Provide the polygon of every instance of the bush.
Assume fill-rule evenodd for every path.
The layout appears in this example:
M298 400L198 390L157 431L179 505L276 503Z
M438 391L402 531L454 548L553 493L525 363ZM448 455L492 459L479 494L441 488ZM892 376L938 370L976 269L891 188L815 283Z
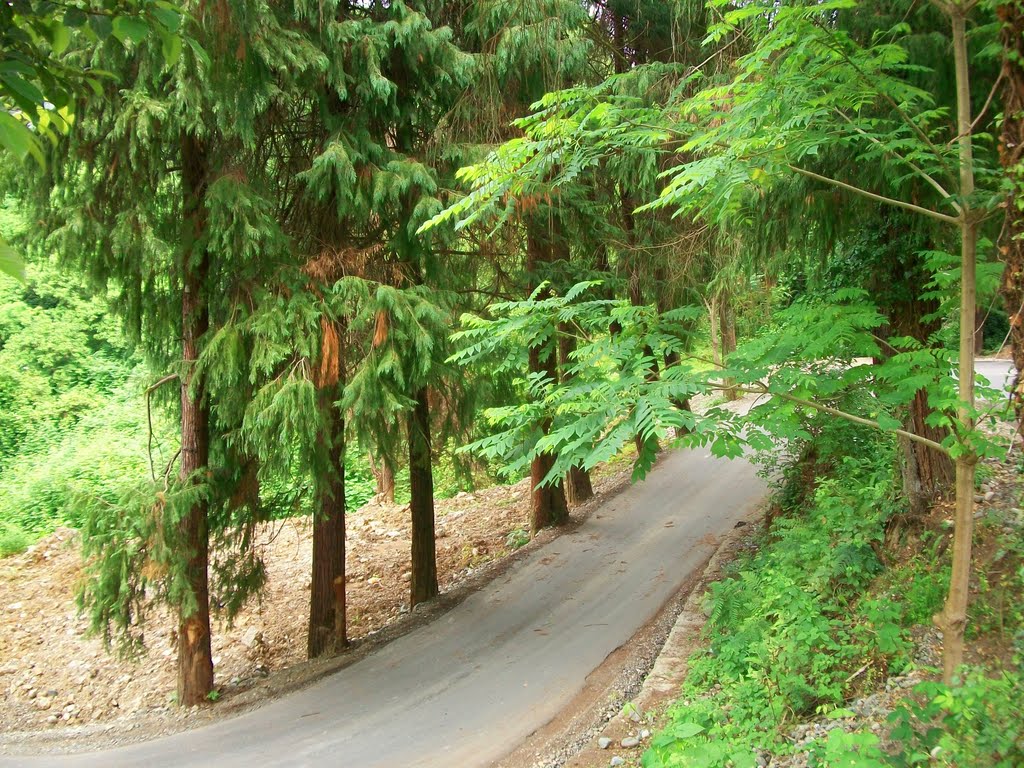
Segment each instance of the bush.
M670 725L656 737L642 764L647 768L675 765L716 766L753 764L755 749L785 750L784 729L800 718L834 710L860 686L874 683L906 665L910 643L902 627L899 606L886 596L868 599L861 597L882 568L874 549L884 538L884 523L897 510L893 447L886 438L862 435L856 455L841 455L857 441L838 440L828 426L816 441L816 452L831 475L809 483L809 496L785 486L778 496L799 503L776 521L759 551L736 562L729 577L711 586L707 600L709 648L692 659L680 702L670 710ZM808 481L797 473L786 473L789 485Z
M30 544L30 538L28 534L19 527L11 522L0 520L0 557L4 557L22 552Z

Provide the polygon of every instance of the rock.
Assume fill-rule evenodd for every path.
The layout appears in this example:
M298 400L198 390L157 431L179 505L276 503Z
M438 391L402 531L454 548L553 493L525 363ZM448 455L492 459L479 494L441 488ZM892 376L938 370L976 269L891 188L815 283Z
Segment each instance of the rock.
M404 572L401 577L402 581L407 583L411 581L411 572Z
M980 494L975 494L974 497L974 502L979 503L983 501L983 496Z
M598 739L597 743L599 748L603 750L609 748L612 743L612 739L603 736Z
M36 699L35 704L38 709L43 710L47 710L51 707L52 703L52 699L45 696Z
M636 748L639 744L639 738L632 736L624 738L620 741L621 747L627 749Z
M642 719L640 713L634 710L630 714L630 719L635 723L639 723Z
M246 648L251 648L262 640L262 633L256 627L249 627L239 640Z
M990 502L994 499L996 495L994 491L989 491L984 494L984 499L986 502Z
M613 756L610 761L610 766L614 767L621 766L625 764L625 760L619 756Z
M53 725L57 723L59 718L55 715L50 715L46 720L47 724Z
M640 732L639 737L641 740L645 740L651 737L651 732L647 729L643 729Z

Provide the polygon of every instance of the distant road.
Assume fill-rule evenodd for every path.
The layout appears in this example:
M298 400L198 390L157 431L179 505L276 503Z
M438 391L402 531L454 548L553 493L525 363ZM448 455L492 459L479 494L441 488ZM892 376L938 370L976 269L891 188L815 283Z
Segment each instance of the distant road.
M975 361L975 372L985 377L994 388L1005 391L1010 381L1015 370L1012 361L1004 360L979 359Z
M344 768L473 768L486 766L512 751L523 739L556 716L583 687L587 676L652 617L715 548L715 541L760 502L766 490L747 461L714 459L705 450L687 450L666 454L646 480L610 500L577 529L538 548L502 576L446 614L316 684L238 717L145 743L107 751L68 756L0 757L0 766L71 768L199 766L250 768L297 766Z

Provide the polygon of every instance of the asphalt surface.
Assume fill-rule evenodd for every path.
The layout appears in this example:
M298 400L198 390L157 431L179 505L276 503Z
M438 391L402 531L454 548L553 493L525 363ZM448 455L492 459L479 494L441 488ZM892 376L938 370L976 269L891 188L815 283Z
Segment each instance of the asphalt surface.
M483 767L511 752L525 737L554 718L583 687L587 676L652 617L715 548L715 538L728 531L763 498L765 487L746 460L717 460L703 451L678 451L665 456L644 482L631 487L594 512L582 526L533 551L506 573L444 615L318 683L245 714L201 728L118 749L66 756L0 757L0 766L111 767L211 766L257 768L265 766L335 766L340 768Z
M975 370L977 375L984 376L992 387L1001 391L1005 391L1011 379L1011 375L1013 370L1012 362L1007 360L996 360L987 359L983 360L975 360Z

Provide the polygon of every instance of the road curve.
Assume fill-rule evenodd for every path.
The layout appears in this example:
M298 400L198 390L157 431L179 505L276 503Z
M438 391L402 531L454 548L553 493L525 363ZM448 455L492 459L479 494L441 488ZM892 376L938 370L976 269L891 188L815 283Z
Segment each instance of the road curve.
M714 538L730 530L764 495L764 485L746 460L717 460L702 450L666 454L647 479L608 501L578 528L536 549L500 577L444 615L318 683L235 718L147 742L107 751L61 756L0 756L0 766L88 767L215 765L219 768L278 766L339 766L343 768L484 767L507 754L532 732L548 722L581 690L588 675L656 613L714 548Z

